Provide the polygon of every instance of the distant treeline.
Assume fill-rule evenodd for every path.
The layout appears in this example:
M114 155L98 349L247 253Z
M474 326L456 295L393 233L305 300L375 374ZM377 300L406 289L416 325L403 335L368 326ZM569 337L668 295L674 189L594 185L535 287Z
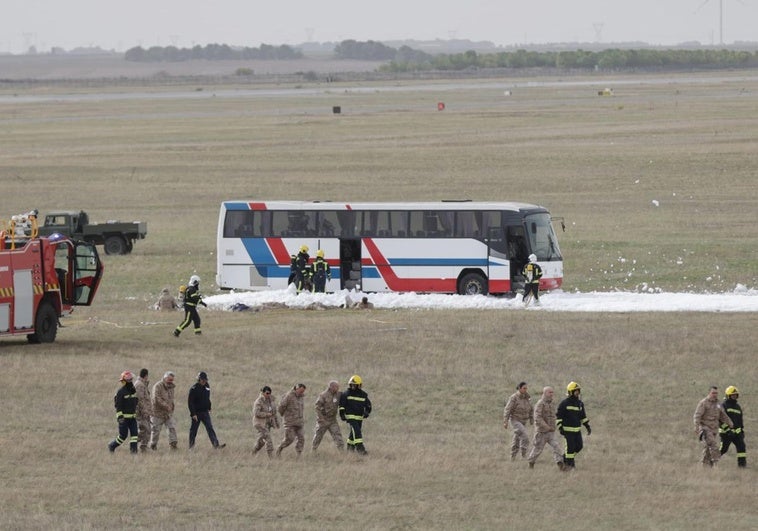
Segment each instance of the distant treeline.
M749 68L758 67L758 52L708 49L697 50L611 49L596 52L579 50L575 51L547 51L543 52L520 50L509 52L479 54L473 51L457 54L443 54L431 56L410 58L405 57L401 48L389 64L380 66L380 71L391 72L401 72L438 70L462 70L474 68L525 68L546 67L563 69L608 70L626 69L737 68Z
M247 60L254 59L281 60L300 59L303 55L301 51L287 45L275 46L263 44L258 48L246 47L240 48L216 44L209 44L203 47L198 45L191 48L178 48L174 46L161 47L156 46L145 49L138 46L125 51L125 57L126 61L145 62L179 62L193 60Z

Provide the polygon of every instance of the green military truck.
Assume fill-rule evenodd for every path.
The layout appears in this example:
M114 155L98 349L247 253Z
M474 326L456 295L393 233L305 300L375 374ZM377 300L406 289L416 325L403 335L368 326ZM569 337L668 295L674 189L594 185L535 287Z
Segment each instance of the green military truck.
M60 233L74 240L81 240L104 246L105 253L109 255L123 255L131 253L134 244L137 240L145 238L147 233L147 223L139 221L126 222L116 221L108 221L104 223L90 223L88 214L83 211L59 211L46 214L44 218L44 222L38 225L39 236L48 236L54 233Z

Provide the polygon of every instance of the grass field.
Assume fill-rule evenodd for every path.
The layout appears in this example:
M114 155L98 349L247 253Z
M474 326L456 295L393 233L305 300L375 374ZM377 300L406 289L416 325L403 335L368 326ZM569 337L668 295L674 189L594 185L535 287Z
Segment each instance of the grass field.
M4 409L0 434L2 527L11 529L200 528L506 529L575 525L603 529L679 529L725 525L737 530L758 528L751 431L756 419L755 315L682 313L614 314L422 310L356 312L276 310L257 313L203 312L203 338L169 336L181 315L158 314L147 309L163 286L176 287L197 272L205 293L213 293L215 230L219 204L224 199L434 200L448 198L515 200L539 203L566 219L567 232L560 234L567 290L658 289L669 291L730 291L739 283L755 288L758 275L758 190L755 185L758 77L743 73L618 79L614 97L597 97L609 79L565 79L543 84L520 80L507 98L500 84L424 85L422 89L360 90L350 87L232 96L222 87L187 87L186 92L149 97L150 86L111 100L95 96L17 101L0 98L0 211L6 216L31 209L83 208L95 219L148 220L149 235L129 256L106 256L106 275L95 305L67 317L54 345L32 346L22 338L0 339L0 383ZM310 438L315 416L310 405L332 377L344 382L354 372L362 376L376 409L366 425L367 459L345 458L324 441L319 455L296 460L290 447L278 462L252 456L251 405L261 385L270 384L278 396L298 380L307 383L306 431ZM580 381L593 431L572 475L560 474L545 453L534 470L505 459L510 432L502 429L502 405L520 379L529 382L534 402L542 385L555 385L559 397L569 380ZM180 451L160 451L133 459L123 447L110 456L104 446L116 434L111 401L120 371L150 367L153 382L167 369L176 371ZM690 419L710 384L739 386L746 415L750 468L738 472L733 452L716 470L703 471ZM186 393L201 368L210 374L216 429L228 448L213 452L202 433L194 453L186 451Z

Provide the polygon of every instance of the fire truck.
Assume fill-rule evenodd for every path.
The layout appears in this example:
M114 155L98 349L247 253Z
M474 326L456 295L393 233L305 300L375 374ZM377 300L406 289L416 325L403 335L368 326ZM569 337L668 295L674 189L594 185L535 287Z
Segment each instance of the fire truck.
M94 244L72 240L60 234L54 234L47 237L18 237L14 234L0 233L0 336L25 334L30 343L49 343L55 341L60 317L70 313L74 306L91 306L100 282L104 268Z

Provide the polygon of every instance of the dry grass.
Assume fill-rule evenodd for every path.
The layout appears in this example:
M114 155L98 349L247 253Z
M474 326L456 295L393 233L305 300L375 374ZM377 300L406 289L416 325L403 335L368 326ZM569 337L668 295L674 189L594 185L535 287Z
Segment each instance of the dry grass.
M8 215L28 209L85 208L96 219L146 219L150 233L129 257L106 257L106 277L95 306L75 311L53 345L32 346L17 338L0 340L0 387L3 391L3 428L0 432L3 528L101 529L128 525L147 528L251 528L486 529L523 527L525 521L548 529L576 521L593 528L682 529L728 521L733 530L758 527L754 467L738 474L733 454L716 470L703 472L690 423L693 409L710 384L740 386L750 434L755 420L754 314L576 314L409 310L362 312L280 310L257 313L203 312L205 336L169 337L180 316L146 310L163 285L176 286L197 270L206 292L213 292L215 226L219 201L232 198L433 199L459 197L537 201L568 220L562 240L568 289L631 289L642 282L672 290L732 289L739 282L755 287L758 196L753 181L757 81L690 83L681 78L675 84L628 85L612 98L597 98L593 86L523 87L506 99L499 88L403 92L342 92L242 98L89 100L1 104L0 210ZM343 382L354 371L362 375L377 410L365 425L369 459L345 459L324 440L321 454L295 461L292 448L277 463L249 455L253 442L250 409L258 387L269 383L278 395L298 380L308 384L308 403L334 376ZM115 433L111 399L119 371L149 366L155 379L167 368L177 371L180 444L186 448L185 395L197 370L207 369L212 380L216 430L229 447L214 453L202 434L195 453L162 451L134 459L122 448L112 457L104 446ZM559 475L544 454L534 471L505 459L502 401L523 378L535 393L541 385L581 381L594 430L573 476ZM309 406L306 419L309 437L315 420ZM343 105L343 115L330 115L335 104ZM436 112L436 101L446 101L447 111Z

